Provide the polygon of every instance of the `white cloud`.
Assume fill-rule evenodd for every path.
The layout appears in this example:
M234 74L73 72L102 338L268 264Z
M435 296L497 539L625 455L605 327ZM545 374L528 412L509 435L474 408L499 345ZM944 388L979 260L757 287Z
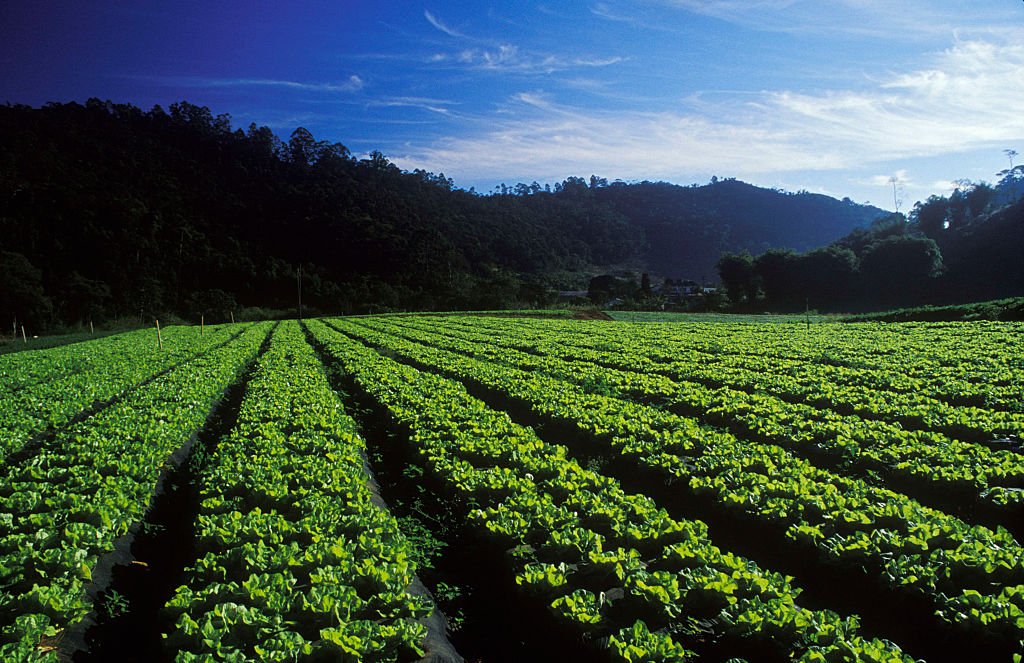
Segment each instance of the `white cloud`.
M814 132L808 137L842 146L844 150L861 158L875 152L877 160L961 151L1024 137L1024 116L1018 110L1024 103L1024 42L998 44L976 41L958 42L937 57L932 67L896 75L875 89L862 92L845 91L822 95L780 93L771 95L762 104L768 111L778 114L781 123L796 130L803 125Z
M458 105L450 100L422 97L403 96L405 97L387 97L370 101L366 106L373 107L407 107L418 108L442 115L451 115L451 112L447 106Z
M601 58L595 57L568 57L557 55L522 51L516 44L502 43L489 48L465 48L453 54L435 54L428 59L430 63L437 64L464 65L473 70L527 74L547 74L574 69L607 67L625 61L624 57L614 56Z
M624 58L617 56L605 58L577 58L572 61L574 64L585 67L603 67L619 63L624 61Z
M874 186L891 186L894 180L898 186L902 186L912 184L906 169L900 169L893 173L889 174L875 175L867 179L864 183Z
M598 172L621 178L677 178L712 172L745 176L760 174L839 169L988 148L998 149L1024 140L1024 43L1024 41L959 41L916 71L894 72L863 90L843 90L814 94L791 92L766 92L747 102L696 103L663 112L636 110L618 112L576 108L558 103L544 93L524 92L514 96L498 116L477 117L477 131L413 150L395 161L402 165L443 171L461 178L561 177L571 173Z
M453 29L448 26L435 16L428 10L424 10L424 16L429 23L438 30L452 37L459 38L465 38L467 36Z
M931 0L833 0L826 2L819 0L660 0L663 4L723 20L757 30L799 33L830 33L893 38L946 37L963 30L999 31L1021 20L1021 6L992 4L983 6L969 0L946 0L942 2ZM602 3L605 13L613 14L607 3Z
M506 42L498 42L471 36L452 29L426 9L423 14L431 25L447 35L468 41L479 46L468 47L453 53L435 53L426 60L432 64L465 65L472 69L484 71L517 73L522 74L547 74L574 68L601 68L623 62L625 58L618 56L599 57L585 56L572 57L547 53L529 52L520 49L518 45Z
M930 188L933 190L944 191L950 193L957 188L958 188L959 184L952 180L939 180L931 183Z
M703 118L666 113L638 112L627 114L584 112L553 104L537 94L524 93L516 96L516 104L533 114L531 118L509 120L473 137L455 138L394 160L404 167L424 167L462 176L501 178L513 176L554 179L573 173L603 172L619 177L671 178L682 173L709 170L725 172L776 170L782 161L796 168L820 168L828 166L828 156L808 154L788 144L785 139L758 128L717 124Z
M248 78L180 78L164 79L167 82L179 85L201 87L275 87L305 91L324 92L344 92L349 93L358 91L364 88L365 82L357 75L352 75L340 82L314 83L276 79Z

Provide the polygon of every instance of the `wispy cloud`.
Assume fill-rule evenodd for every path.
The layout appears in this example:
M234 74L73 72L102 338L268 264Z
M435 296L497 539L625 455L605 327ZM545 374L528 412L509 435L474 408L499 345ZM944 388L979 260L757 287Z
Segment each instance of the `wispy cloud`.
M466 38L466 35L448 26L428 10L424 10L424 16L429 23L438 30L452 37L459 38Z
M452 37L470 42L470 46L454 52L436 52L427 58L427 63L466 67L477 70L526 74L548 74L575 68L607 67L624 61L622 56L569 56L523 50L516 44L505 41L495 41L470 35L453 29L429 11L425 10L424 15L428 22L438 30Z
M638 11L634 8L619 8L608 2L599 2L589 7L590 13L598 17L609 21L626 24L638 29L644 30L677 33L682 32L672 24L647 17L644 13Z
M367 107L407 107L418 108L442 115L450 116L452 113L448 106L457 105L457 103L450 100L422 97L410 97L387 97L373 100L367 103Z
M177 77L160 79L165 83L184 86L213 88L222 87L273 87L316 92L337 92L350 93L364 89L365 83L358 75L352 75L340 82L318 82L314 83L288 80L256 78L212 78L190 77Z
M899 186L905 186L913 183L910 178L907 169L900 169L895 172L890 174L881 174L875 175L867 179L864 183L874 186L891 186L894 182Z
M618 113L581 110L556 104L536 93L520 93L510 101L519 108L519 118L490 123L490 128L475 135L449 140L396 157L395 161L405 167L423 167L465 177L556 179L571 174L598 172L620 177L673 178L685 173L715 171L733 173L760 169L775 170L781 166L799 168L821 168L829 166L829 155L807 153L785 137L757 127L716 123L705 118L668 113Z
M783 118L783 126L793 130L806 125L820 135L858 155L878 154L893 158L955 152L1024 137L1024 117L1017 111L1024 102L1024 42L1004 43L962 41L940 54L932 67L895 75L874 89L863 92L838 92L822 95L783 93L770 95L763 105L765 110Z
M466 68L479 71L502 72L524 74L547 74L575 69L602 68L626 61L622 56L596 57L567 56L523 51L515 44L503 43L491 48L466 48L454 53L435 53L427 59L428 63L452 67Z
M696 104L661 112L584 109L556 102L551 96L537 91L513 94L502 114L478 118L477 131L436 144L409 148L399 163L471 178L561 177L567 174L596 172L623 178L682 178L699 172L743 175L846 168L988 148L996 150L1024 139L1024 41L958 41L950 49L934 54L929 64L914 71L894 72L865 89L808 94L787 91L762 93L743 103L732 101Z
M819 0L661 0L662 4L730 22L753 29L797 33L843 33L860 36L906 38L948 36L959 30L1002 30L1006 25L1021 22L1022 14L1020 4L999 6L995 3L985 6L966 0L955 0L939 3L928 0L835 0L826 3Z

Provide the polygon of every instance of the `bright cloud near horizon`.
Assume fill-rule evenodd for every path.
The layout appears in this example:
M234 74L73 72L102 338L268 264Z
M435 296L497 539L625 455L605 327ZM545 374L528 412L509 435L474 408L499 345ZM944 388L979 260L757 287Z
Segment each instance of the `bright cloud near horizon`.
M701 184L714 175L782 189L819 192L894 209L894 182L904 211L931 194L948 195L957 180L992 181L1009 165L1004 149L1024 150L1024 6L1019 0L904 0L624 0L512 3L440 0L417 3L315 2L135 2L12 2L0 5L0 102L36 105L97 97L147 108L185 100L231 115L235 126L268 125L284 138L301 125L321 139L344 143L357 156L379 150L402 168L446 173L458 186L488 192L500 183L554 183L570 176Z

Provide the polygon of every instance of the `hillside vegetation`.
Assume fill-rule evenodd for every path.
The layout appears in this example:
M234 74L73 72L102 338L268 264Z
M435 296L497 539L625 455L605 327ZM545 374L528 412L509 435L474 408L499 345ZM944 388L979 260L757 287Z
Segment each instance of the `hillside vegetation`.
M831 311L875 311L886 308L929 305L929 312L916 311L894 319L948 320L965 318L1015 319L1009 309L1004 316L983 303L964 311L943 307L1024 295L1024 198L1024 166L1001 172L997 184L962 182L949 197L934 196L916 204L907 217L897 214L875 220L869 228L860 228L828 246L800 254L789 249L772 249L754 257L748 253L726 253L720 260L718 269L731 301L737 306L760 310L791 311L809 308Z
M301 127L285 143L266 127L233 128L229 117L186 102L149 110L92 99L84 103L0 107L0 312L36 328L120 317L148 318L168 314L220 321L243 307L296 308L300 281L305 309L343 313L398 309L443 310L546 304L556 289L585 289L590 275L623 268L679 278L711 277L720 252L784 246L803 251L822 245L872 221L880 210L822 196L764 190L730 179L689 187L647 182L631 184L573 177L555 185L503 185L488 195L458 189L442 174L403 172L379 152L357 160L344 145L317 140Z

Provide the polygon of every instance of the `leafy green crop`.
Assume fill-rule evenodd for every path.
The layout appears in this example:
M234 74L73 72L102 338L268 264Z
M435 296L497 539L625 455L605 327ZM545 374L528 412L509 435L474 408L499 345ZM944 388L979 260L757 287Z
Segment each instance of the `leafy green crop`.
M199 558L165 610L177 627L166 640L181 662L206 655L235 660L293 660L296 656L375 661L395 660L408 653L420 652L427 629L419 620L433 610L428 601L407 591L415 573L414 555L392 516L372 503L363 464L365 447L297 323L284 322L274 331L268 351L259 359L241 405L236 426L216 446L201 477L201 508L197 525Z
M735 621L748 605L740 600L756 598L789 608L773 619L773 637L768 637L769 627L748 629L742 637L764 637L764 645L801 655L807 639L797 624L833 623L837 615L804 610L794 603L797 592L783 576L761 570L754 563L718 549L708 541L707 528L701 521L676 521L646 497L625 493L614 480L585 469L568 457L565 448L547 444L500 413L471 397L459 383L397 363L315 321L308 323L312 333L358 384L411 432L411 440L423 456L427 467L454 492L471 496L481 507L471 513L471 520L506 541L517 569L517 583L530 593L548 600L554 614L581 631L612 635L624 624L616 623L615 614L643 614L654 625L654 635L645 621L620 648L611 641L610 651L623 660L663 660L686 655L680 642L699 638L690 612L697 610L723 624ZM874 660L903 660L897 646L878 642L888 655ZM690 547L692 558L677 553L681 543Z
M91 418L57 431L54 440L24 462L5 466L0 471L0 525L0 615L10 616L0 635L0 660L31 658L45 649L47 638L57 638L64 629L83 618L93 607L85 592L99 557L113 551L116 542L144 517L162 472L174 452L183 447L202 426L216 402L255 356L271 325L263 324L251 327L231 341L192 358L132 392Z
M537 370L522 370L499 361L483 361L435 347L442 335L424 334L430 341L418 342L386 331L393 325L385 318L335 324L346 333L459 378L486 386L528 405L535 414L577 427L580 431L606 441L630 459L663 473L667 480L684 482L693 493L712 495L725 508L788 527L791 539L816 550L824 561L869 571L894 588L913 589L932 598L939 615L948 621L982 631L993 617L953 609L958 597L968 588L985 587L994 602L992 615L1004 614L1006 599L997 597L1002 587L1024 583L1024 551L1007 530L973 526L893 491L877 488L858 479L836 474L796 457L779 446L742 438L692 419L628 399L585 393L572 386L570 363L558 378ZM1024 631L1010 637L1020 639Z

